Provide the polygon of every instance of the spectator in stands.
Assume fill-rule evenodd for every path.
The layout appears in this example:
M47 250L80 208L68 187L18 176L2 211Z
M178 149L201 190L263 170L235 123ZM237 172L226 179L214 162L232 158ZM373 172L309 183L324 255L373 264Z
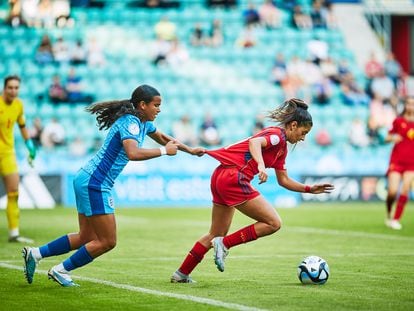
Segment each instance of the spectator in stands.
M394 120L397 114L393 106L389 103L384 103L380 95L375 94L370 103L369 109L368 132L368 136L370 137L370 141L372 145L376 145L384 143L384 137L382 136L384 132L388 131L389 128L391 128L393 120Z
M181 142L185 144L190 146L194 146L198 145L198 139L196 131L193 124L192 123L190 118L188 114L184 114L181 118L173 123L172 128L172 136L179 140Z
M319 66L324 77L329 78L332 83L338 84L340 83L339 70L338 66L334 60L328 55L328 57L320 62Z
M55 43L53 45L53 53L55 62L59 64L64 64L69 63L70 59L70 47L67 41L65 41L63 37L59 37Z
M258 11L254 3L249 1L246 9L244 9L242 13L243 17L243 22L245 26L256 25L260 23L260 16Z
M52 79L52 84L49 86L48 93L49 100L54 104L57 104L68 101L68 97L66 89L64 85L62 84L61 79L59 75L54 75Z
M174 39L176 40L171 41L170 48L166 56L166 63L171 66L178 66L182 65L189 60L190 57L188 51L186 47L180 43L178 39Z
M41 145L46 148L51 149L55 148L55 147L64 145L65 144L66 134L65 130L63 126L59 121L57 118L52 118L49 123L46 124L41 134Z
M77 39L75 44L72 48L70 52L70 63L73 65L77 65L86 64L87 60L87 51L83 44L83 42L81 39Z
M55 24L55 19L53 13L53 4L51 0L40 0L38 6L38 11L37 16L41 27L46 28L52 28Z
M368 80L369 78L370 82L374 77L378 76L383 68L382 64L378 60L376 56L375 52L371 52L370 57L365 65L365 74Z
M165 64L167 56L171 48L171 42L159 39L157 39L154 44L154 48L153 55L152 63L156 66Z
M202 46L206 45L206 38L201 23L196 23L191 33L190 42L192 46Z
M215 47L221 46L224 42L224 36L223 32L222 23L220 19L214 19L212 22L211 27L209 33L209 44L210 46Z
M355 118L352 122L349 133L349 141L352 146L359 148L367 147L370 143L369 136L368 138L367 131L367 127L365 122L364 122L359 118Z
M251 136L255 135L265 128L264 116L261 114L257 114L255 118L255 121L253 126Z
M82 82L82 77L78 76L74 67L71 67L68 74L66 81L66 87L65 85L67 96L67 98L68 102L73 103L89 103L93 102L94 98L93 96L84 92L84 86Z
M328 130L324 128L320 128L317 132L315 136L315 141L318 146L325 147L332 145L332 139L330 134Z
M312 93L313 99L315 103L321 105L325 105L329 104L331 99L333 87L331 80L325 77L322 77L321 79L315 82L312 86Z
M383 66L382 65L377 59L376 54L372 52L369 59L365 65L365 75L367 79L366 92L371 98L375 94L372 94L371 87L372 81L375 77L379 76L381 71L383 70Z
M402 98L410 97L414 97L414 77L409 75L405 72L402 72L401 77L397 85L397 92L399 97Z
M76 286L71 277L71 271L91 263L95 259L115 247L117 242L116 223L113 198L111 193L115 180L129 161L143 161L165 155L175 155L179 149L192 155L202 156L205 152L204 148L192 148L159 131L152 123L160 111L161 97L157 90L147 85L141 85L134 90L130 99L101 102L91 106L87 110L92 114L96 115L99 129L109 130L103 146L89 162L80 169L74 179L74 186L78 213L79 233L66 234L40 247L33 248L25 247L23 251L25 264L24 271L28 283L32 283L36 267L41 259L64 254L76 250L71 256L49 270L48 276L62 286L67 287ZM141 148L147 135L163 147L157 148Z
M73 18L72 19L70 15L71 13L71 5L70 0L54 0L53 3L53 15L55 19L56 26L60 28L69 27L73 27L75 22Z
M6 19L6 23L13 27L18 27L26 24L23 18L22 11L22 5L21 0L9 0L9 10L8 15Z
M44 34L41 38L41 40L35 54L35 59L38 64L42 65L51 63L54 61L53 48L52 42L49 36L50 35Z
M237 45L243 48L249 48L254 46L257 44L257 40L255 27L251 24L246 24L243 28L237 39L236 44Z
M327 16L326 8L323 7L323 1L321 0L314 0L312 6L310 14L312 22L313 27L316 28L325 28L327 27L326 14Z
M265 28L270 29L274 29L280 27L281 21L281 13L272 0L264 0L262 4L260 6L258 11L260 20L260 22Z
M171 41L175 39L176 39L177 35L176 34L176 27L175 23L171 22L168 17L168 16L164 15L155 25L154 30L156 37L157 38L161 40L167 41Z
M333 10L333 4L330 2L326 3L325 1L325 11L326 17L325 15L326 23L327 27L330 29L337 29L338 27L338 21L336 16Z
M87 147L85 142L82 138L82 137L78 135L74 139L70 141L68 148L69 148L69 153L71 156L78 157L82 157L86 155L87 153Z
M304 29L304 30L313 28L312 27L312 21L311 17L307 14L303 12L302 8L299 4L294 7L294 11L292 15L293 22L293 26L297 28L298 29Z
M371 85L371 94L378 94L385 101L389 101L393 95L395 95L396 91L394 83L391 78L386 75L384 70L380 70L380 71L379 75L373 78Z
M218 128L214 120L212 115L210 113L206 113L203 121L200 128L200 139L201 145L207 147L220 145L221 144L221 140Z
M350 106L368 106L369 102L369 97L358 85L352 77L350 74L350 78L341 83L341 88L342 94L341 92L342 99L344 104Z
M38 16L38 0L24 0L22 3L22 14L25 22L28 27L34 27L38 26L37 22Z
M96 38L92 37L89 41L87 45L87 61L88 65L94 67L101 66L105 65L106 61L105 55L101 46L97 40Z
M318 34L315 34L312 39L308 41L307 46L307 51L313 62L319 66L320 62L327 59L329 54L329 47L327 43L328 42L326 42L320 38Z
M283 53L279 52L280 53L277 53L275 58L271 74L271 79L273 83L277 85L281 85L283 80L286 78L287 72L287 65Z
M388 52L386 59L384 63L384 69L385 73L393 82L395 87L397 87L399 81L402 75L402 68L400 64L395 58L394 53L390 52Z
M225 270L225 260L230 248L240 245L277 232L281 226L281 219L271 203L266 200L250 183L257 174L260 184L268 181L268 174L266 168L274 168L276 175L276 179L280 185L291 191L306 193L329 193L335 188L332 184L326 184L306 185L293 180L288 176L285 166L285 161L288 150L287 143L295 144L305 139L312 126L312 118L307 110L308 106L302 100L292 99L270 112L268 118L280 125L266 128L255 136L247 138L239 142L223 148L206 152L221 163L212 175L210 184L213 198L213 203L210 230L196 242L180 266L172 275L171 282L176 283L193 283L190 274L202 260L210 248L214 249L214 260L218 270L222 272ZM253 223L232 233L228 234L235 210L238 210L252 219Z
M37 149L41 147L41 135L43 130L43 126L42 121L40 117L36 117L35 119L34 117L33 123L31 128L29 128L29 135Z
M386 203L386 213L385 226L399 231L402 227L400 220L410 195L411 187L414 180L414 97L407 97L404 103L404 110L393 122L393 124L386 138L386 142L394 144L390 157L389 166L387 171L388 183L388 189ZM394 215L392 215L393 204L397 201Z

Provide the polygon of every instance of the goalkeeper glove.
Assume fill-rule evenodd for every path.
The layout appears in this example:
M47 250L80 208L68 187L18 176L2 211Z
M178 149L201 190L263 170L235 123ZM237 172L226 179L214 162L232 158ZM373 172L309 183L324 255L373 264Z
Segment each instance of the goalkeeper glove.
M29 139L25 141L25 144L29 152L29 158L32 160L34 160L36 156L36 149L34 144L32 140L30 139Z

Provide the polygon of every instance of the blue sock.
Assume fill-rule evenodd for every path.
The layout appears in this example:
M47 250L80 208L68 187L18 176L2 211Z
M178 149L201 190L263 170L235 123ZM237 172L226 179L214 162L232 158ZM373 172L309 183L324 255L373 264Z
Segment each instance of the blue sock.
M63 262L63 267L64 265L65 270L70 271L85 265L93 261L93 259L89 253L88 252L85 246L83 246L77 250L74 254Z
M67 253L71 250L69 239L67 235L65 235L47 244L40 247L39 249L40 253L43 258L46 257L55 256Z

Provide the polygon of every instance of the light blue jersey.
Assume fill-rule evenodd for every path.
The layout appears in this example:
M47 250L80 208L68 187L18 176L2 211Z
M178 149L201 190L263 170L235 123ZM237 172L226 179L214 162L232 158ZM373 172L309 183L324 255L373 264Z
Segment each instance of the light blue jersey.
M112 197L110 193L115 181L115 180L129 161L126 153L123 147L123 140L128 139L132 139L136 140L138 146L142 146L145 136L155 132L156 128L152 122L141 122L137 117L128 114L121 117L112 125L106 138L101 148L97 153L79 172L75 178L74 183L78 212L87 216L101 214L113 213L113 204Z

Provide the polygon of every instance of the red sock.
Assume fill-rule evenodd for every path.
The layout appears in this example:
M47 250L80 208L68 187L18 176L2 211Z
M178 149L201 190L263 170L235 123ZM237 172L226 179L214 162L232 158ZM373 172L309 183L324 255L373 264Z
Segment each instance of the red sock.
M406 195L400 195L398 200L394 217L394 220L399 220L401 217L404 210L406 204L408 200L408 196Z
M202 260L205 254L208 252L209 248L207 248L199 242L196 242L195 244L186 257L178 270L184 274L189 275L194 269Z
M223 239L223 243L228 249L232 247L240 244L249 242L257 239L257 235L255 230L254 225L250 225L235 232L231 234L224 237Z

